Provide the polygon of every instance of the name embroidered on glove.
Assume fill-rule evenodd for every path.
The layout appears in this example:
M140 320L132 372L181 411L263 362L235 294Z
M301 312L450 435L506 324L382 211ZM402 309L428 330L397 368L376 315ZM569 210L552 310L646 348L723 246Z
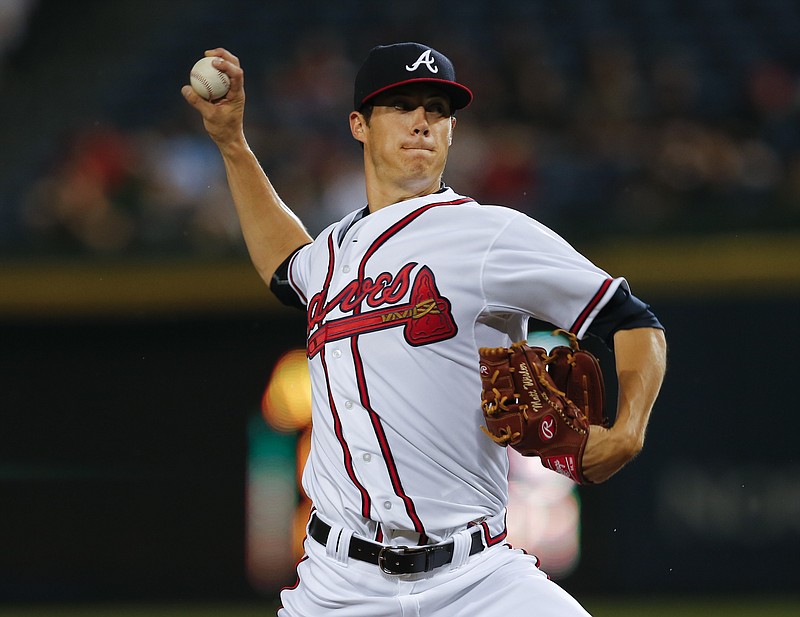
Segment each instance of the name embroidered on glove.
M530 347L525 340L515 343L509 348L480 348L480 372L482 383L481 406L486 423L481 428L497 445L510 446L525 456L538 456L545 466L580 483L587 483L582 473L581 463L591 424L603 424L604 384L598 361L590 352L577 348L577 340L572 337L570 347L556 347L548 354L542 347Z

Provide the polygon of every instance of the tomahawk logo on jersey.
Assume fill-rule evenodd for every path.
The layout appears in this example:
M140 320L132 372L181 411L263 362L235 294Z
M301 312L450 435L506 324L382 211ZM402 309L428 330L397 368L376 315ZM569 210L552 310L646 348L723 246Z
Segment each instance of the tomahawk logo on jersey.
M411 262L402 267L396 275L384 272L374 278L352 279L333 299L325 301L326 288L313 296L308 304L308 357L314 357L325 343L402 325L405 339L409 345L418 346L445 340L455 335L458 329L452 317L450 301L437 290L434 273L425 265L415 272L413 282L410 275L418 264ZM326 317L335 309L341 313L353 313L350 315L326 321ZM409 293L407 303L397 304ZM367 307L366 311L361 309L364 303Z

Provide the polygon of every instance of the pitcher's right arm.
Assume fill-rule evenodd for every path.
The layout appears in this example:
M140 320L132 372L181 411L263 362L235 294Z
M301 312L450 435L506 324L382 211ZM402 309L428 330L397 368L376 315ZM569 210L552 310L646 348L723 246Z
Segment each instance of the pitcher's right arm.
M219 48L205 52L206 56L217 57L213 65L230 77L230 89L224 97L215 101L207 101L198 95L188 84L180 90L187 102L201 114L205 129L217 146L223 158L229 186L238 215L246 245L252 261L262 279L269 285L273 274L279 265L296 249L312 240L302 223L280 198L245 139L243 124L245 102L244 75L238 58L225 49Z

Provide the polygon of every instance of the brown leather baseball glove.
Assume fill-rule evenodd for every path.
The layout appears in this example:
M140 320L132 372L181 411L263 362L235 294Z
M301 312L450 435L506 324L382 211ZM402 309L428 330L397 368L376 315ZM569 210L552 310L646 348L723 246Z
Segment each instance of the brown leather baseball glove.
M581 484L589 483L582 473L582 459L589 433L590 424L607 424L602 414L605 396L603 376L597 358L588 351L579 349L575 336L559 330L570 337L570 346L555 347L549 354L544 348L529 346L525 340L515 343L509 348L480 348L480 371L482 383L482 408L486 426L480 428L499 445L510 446L525 456L539 456L543 465Z

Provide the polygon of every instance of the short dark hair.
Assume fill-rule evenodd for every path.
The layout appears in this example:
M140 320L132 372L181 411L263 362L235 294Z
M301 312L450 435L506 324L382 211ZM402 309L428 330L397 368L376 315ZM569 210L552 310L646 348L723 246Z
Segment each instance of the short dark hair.
M365 118L366 123L368 126L371 119L371 116L374 110L374 104L370 102L363 105L359 111Z

